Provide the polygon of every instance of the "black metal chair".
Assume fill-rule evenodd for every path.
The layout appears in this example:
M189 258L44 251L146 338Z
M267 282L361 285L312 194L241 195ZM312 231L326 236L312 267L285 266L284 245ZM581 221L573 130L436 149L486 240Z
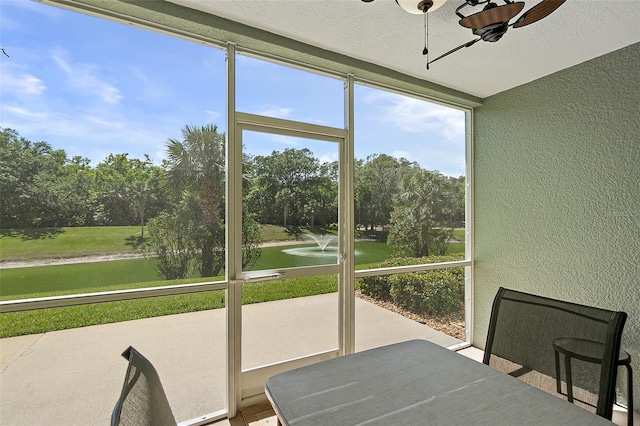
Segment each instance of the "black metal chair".
M151 363L134 348L130 346L121 354L129 363L121 393L113 411L111 421L111 426L173 426L177 424L156 370Z
M500 287L495 297L492 309L483 362L550 393L560 394L575 403L593 411L598 415L611 420L616 396L616 381L620 350L621 337L627 314L543 297ZM559 354L565 355L564 374L560 371ZM592 349L589 354L581 353L587 347Z

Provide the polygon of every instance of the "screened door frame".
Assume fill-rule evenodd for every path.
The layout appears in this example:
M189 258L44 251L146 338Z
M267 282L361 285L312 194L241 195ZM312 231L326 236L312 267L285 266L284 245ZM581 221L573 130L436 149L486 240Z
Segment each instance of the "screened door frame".
M354 161L353 138L353 110L352 106L353 77L349 76L345 82L345 125L343 129L258 115L237 111L235 103L235 45L230 43L227 47L227 87L228 115L226 204L225 208L227 256L227 337L228 415L233 418L239 409L264 400L264 383L268 377L286 370L353 352L355 344L355 326L353 306L355 302L354 263L353 167ZM246 272L242 271L242 161L242 131L249 131L296 137L338 143L339 159L338 194L338 258L336 264ZM294 359L243 371L242 366L242 287L245 282L323 275L334 274L338 276L338 348Z

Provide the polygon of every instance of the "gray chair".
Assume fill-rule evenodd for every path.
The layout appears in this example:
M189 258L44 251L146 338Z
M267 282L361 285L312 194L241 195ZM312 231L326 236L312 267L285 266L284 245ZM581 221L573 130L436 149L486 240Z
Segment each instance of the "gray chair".
M531 294L500 288L495 297L492 309L483 362L548 392L557 394L610 420L616 396L616 383L621 337L627 314L543 297ZM564 356L564 371L561 371L560 355Z
M117 402L113 411L111 421L112 426L126 425L137 426L175 426L176 422L158 375L153 365L134 348L130 346L123 352L122 356L129 361L120 397Z

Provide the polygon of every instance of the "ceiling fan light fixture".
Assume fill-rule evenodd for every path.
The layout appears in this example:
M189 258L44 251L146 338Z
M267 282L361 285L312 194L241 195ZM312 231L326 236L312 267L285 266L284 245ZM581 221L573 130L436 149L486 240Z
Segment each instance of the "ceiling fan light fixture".
M409 13L414 14L421 14L427 12L431 12L435 10L444 4L448 0L396 0L396 3L403 9Z

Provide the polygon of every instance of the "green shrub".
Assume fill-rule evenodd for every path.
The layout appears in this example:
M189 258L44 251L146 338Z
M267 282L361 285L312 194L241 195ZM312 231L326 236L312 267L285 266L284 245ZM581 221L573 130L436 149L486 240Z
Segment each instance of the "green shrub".
M464 305L464 268L453 268L441 270L366 277L358 279L359 288L363 293L376 299L390 301L399 306L417 313L423 313L440 314L459 309ZM463 254L448 256L433 256L417 258L398 258L390 259L377 266L381 268L445 262L463 259Z
M373 276L369 277L359 278L356 281L356 288L359 288L362 293L371 297L381 300L390 300L390 286L388 280L388 276Z
M450 269L393 275L389 277L390 295L394 304L407 310L422 314L444 314L461 309L464 305L464 268L452 268Z
M390 291L389 276L385 275L380 275L376 276L366 277L358 279L359 289L366 295L382 300L391 300ZM424 263L419 261L420 258L393 258L385 261L377 266L377 268L385 268L410 265Z

